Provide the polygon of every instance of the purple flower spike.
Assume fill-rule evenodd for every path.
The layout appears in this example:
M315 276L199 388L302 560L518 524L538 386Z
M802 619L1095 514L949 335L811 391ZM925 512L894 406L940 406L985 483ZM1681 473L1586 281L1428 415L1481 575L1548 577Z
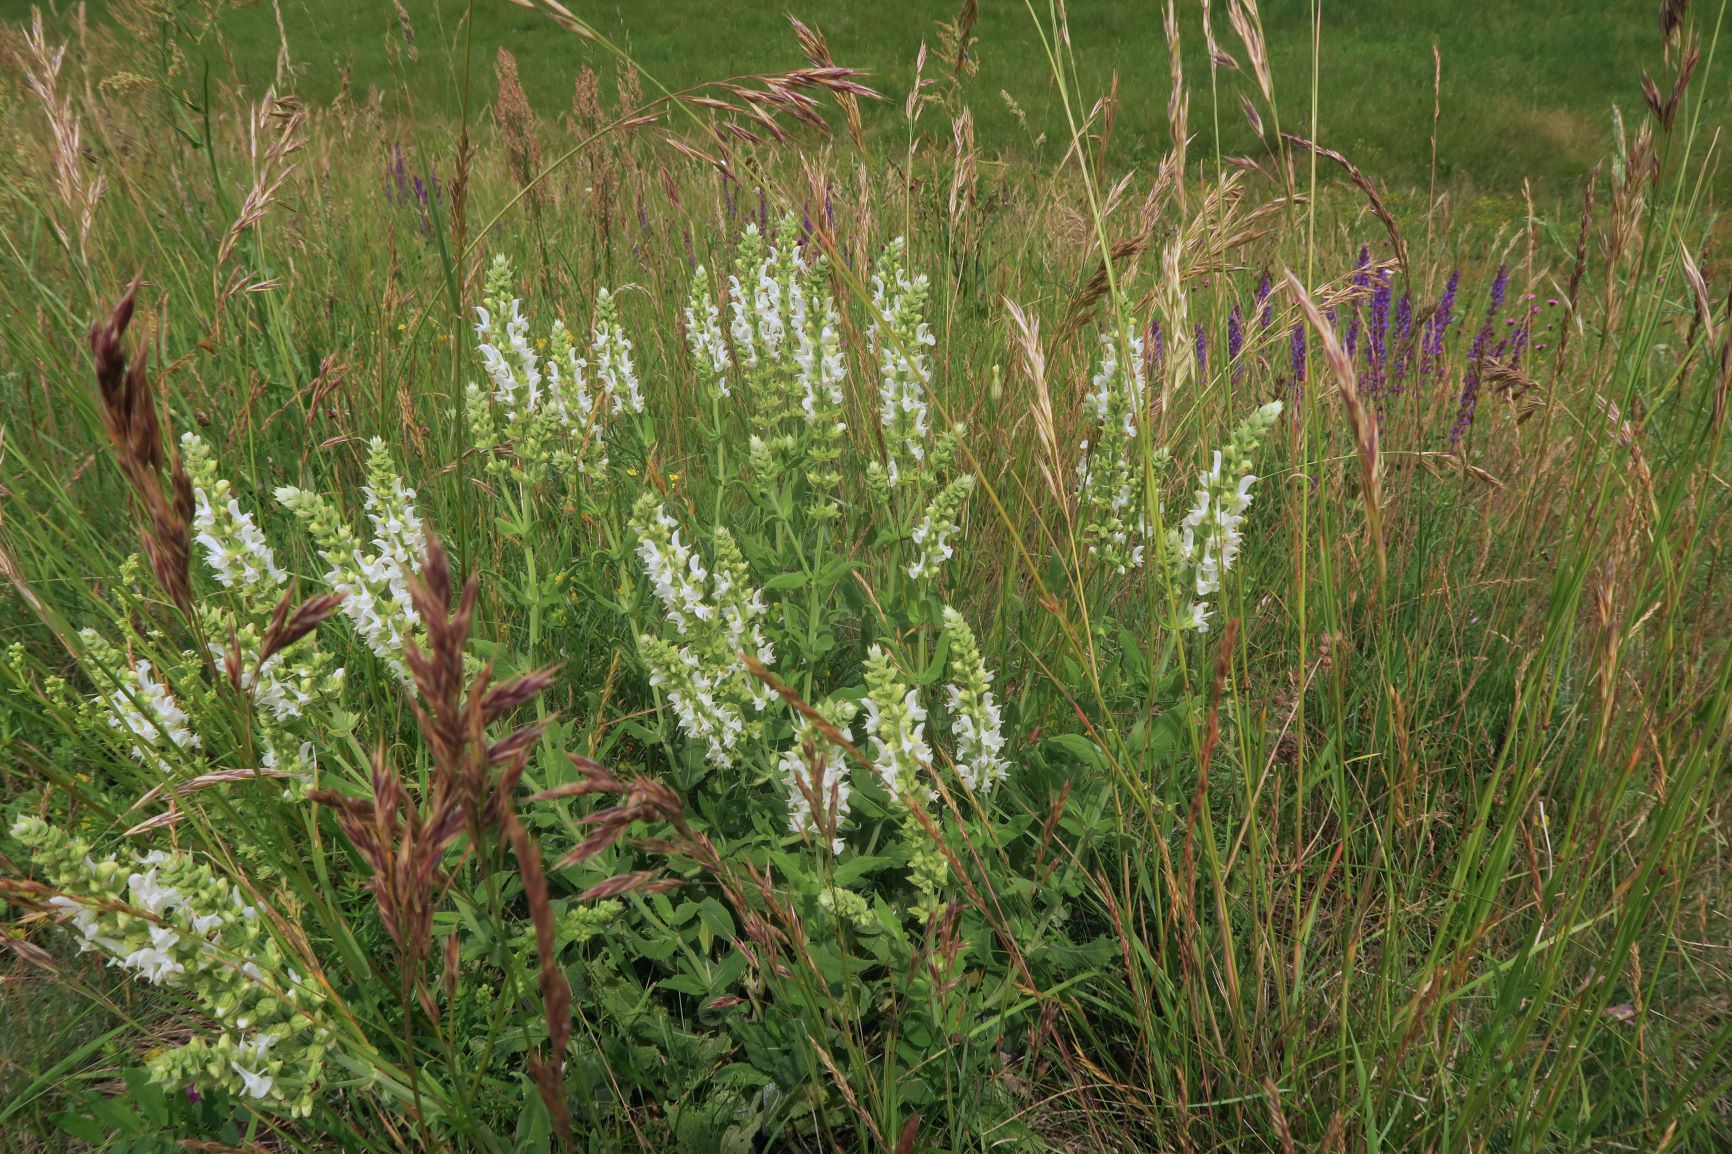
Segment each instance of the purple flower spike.
M1392 386L1389 391L1393 394L1401 391L1406 377L1411 367L1412 357L1408 344L1412 331L1412 302L1410 293L1404 293L1396 306L1391 345L1397 352L1397 361L1392 367Z
M1445 336L1453 317L1454 304L1460 278L1459 270L1451 274L1437 309L1427 323L1421 351L1420 374L1422 385L1435 377L1442 354Z
M1366 349L1368 388L1374 398L1381 399L1387 388L1388 374L1387 362L1392 284L1388 273L1381 273L1378 277L1370 305Z
M1208 345L1206 334L1203 324L1198 323L1195 330L1195 349L1198 378L1205 377L1207 373Z
M1236 302L1229 315L1227 327L1228 339L1228 355L1231 366L1232 380L1236 383L1241 378L1243 366L1240 359L1244 341L1243 327L1240 307Z
M1473 423L1481 379L1481 372L1488 345L1495 330L1494 325L1506 294L1508 281L1508 266L1500 266L1491 288L1487 315L1471 346L1458 407L1458 413L1451 431L1450 442L1452 449L1458 446L1462 438ZM1494 356L1501 355L1510 341L1506 338L1493 352Z

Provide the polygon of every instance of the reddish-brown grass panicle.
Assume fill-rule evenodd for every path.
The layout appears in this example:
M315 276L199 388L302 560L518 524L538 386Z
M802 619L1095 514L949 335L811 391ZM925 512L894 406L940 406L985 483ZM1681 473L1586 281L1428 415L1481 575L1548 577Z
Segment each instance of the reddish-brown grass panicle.
M435 794L430 806L421 806L405 788L398 772L381 747L374 752L371 777L372 797L355 798L330 790L316 790L308 795L313 801L333 807L340 830L370 869L368 886L375 898L385 930L395 946L401 980L406 993L417 987L421 968L431 943L433 914L443 900L451 879L441 865L444 855L463 831L462 814L452 797Z
M344 594L336 592L314 595L291 609L293 593L289 591L279 600L262 638L256 665L261 667L272 657L311 633L322 623L336 612L344 598Z
M479 583L471 575L454 610L451 605L452 590L448 556L436 536L429 535L427 560L420 577L410 583L410 595L426 631L426 648L410 640L403 655L419 694L414 707L418 724L434 760L434 792L454 794L478 848L502 831L529 754L547 726L546 718L523 726L494 741L488 734L489 725L513 709L534 699L550 685L555 671L545 668L490 688L491 666L483 666L471 681L466 679L464 653L471 630ZM502 764L506 768L495 778L491 770Z
M537 180L542 168L541 151L535 116L522 87L515 58L508 49L499 47L496 60L497 95L495 106L495 115L511 171L519 186L528 190L532 206L539 207L547 203L549 186Z
M548 1034L546 1052L530 1057L529 1069L564 1146L569 1150L573 1144L563 1079L564 1054L570 1038L571 996L569 984L557 961L554 917L539 847L512 810L504 812L505 831L516 855L535 934L538 962L538 980Z
M90 336L102 418L122 471L144 511L147 523L140 529L144 551L159 584L190 623L195 618L190 585L190 523L195 505L191 481L172 445L165 445L166 431L157 413L157 402L142 354L129 363L122 340L134 316L139 282L136 278L107 320L93 325Z

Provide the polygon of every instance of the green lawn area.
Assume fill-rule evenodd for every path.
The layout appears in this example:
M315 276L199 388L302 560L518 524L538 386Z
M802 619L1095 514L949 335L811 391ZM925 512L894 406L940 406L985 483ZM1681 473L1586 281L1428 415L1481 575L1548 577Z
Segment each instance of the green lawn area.
M1440 177L1487 192L1511 194L1529 177L1541 193L1567 193L1608 146L1611 106L1639 110L1641 66L1657 57L1658 31L1651 4L1564 0L1408 0L1404 3L1332 0L1323 4L1319 136L1391 186L1424 186L1429 164L1434 39L1443 61L1438 160ZM415 37L415 59L407 57L397 10L385 0L279 0L301 96L319 101L335 95L346 73L357 96L376 86L390 107L426 115L460 110L466 59L475 101L492 100L492 56L501 44L516 54L530 101L544 116L565 110L580 63L603 54L537 13L501 0L476 0L470 37L461 0L401 0ZM664 0L638 5L572 3L571 8L631 50L649 78L673 88L726 76L798 66L802 61L780 4ZM1126 164L1152 159L1164 148L1168 71L1159 4L1087 0L1069 5L1072 43L1087 102L1106 91L1116 71L1121 95L1113 148ZM966 81L981 146L990 154L1027 152L1039 130L1057 136L1063 124L1035 19L1026 5L985 0L976 30L979 72ZM939 21L954 18L952 6L907 0L828 1L792 4L794 14L825 32L837 62L870 70L875 85L892 98L869 113L872 131L899 136L902 103L922 40L936 48ZM1308 124L1312 70L1309 2L1270 0L1263 7L1284 128ZM221 16L221 44L207 44L213 69L232 67L250 84L269 82L278 53L276 15L269 0L254 0ZM1190 123L1203 153L1212 151L1217 118L1211 109L1199 5L1186 3L1181 17L1187 69L1195 94ZM1239 93L1252 91L1249 75L1223 72L1219 80L1219 133L1229 155L1258 147L1239 109ZM1243 64L1244 54L1218 2L1213 14L1218 40ZM1710 119L1724 119L1727 89L1719 84L1708 91ZM0 17L27 19L28 0L0 0ZM1025 110L1034 129L1023 130L1001 93ZM949 76L945 64L933 59L927 75Z

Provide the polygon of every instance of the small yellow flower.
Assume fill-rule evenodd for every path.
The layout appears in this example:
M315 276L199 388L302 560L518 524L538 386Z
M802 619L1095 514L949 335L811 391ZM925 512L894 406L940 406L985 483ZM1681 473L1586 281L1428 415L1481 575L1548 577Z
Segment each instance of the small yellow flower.
M396 329L400 332L406 331L406 322L399 322Z
M628 467L625 471L628 476L637 476L637 469Z

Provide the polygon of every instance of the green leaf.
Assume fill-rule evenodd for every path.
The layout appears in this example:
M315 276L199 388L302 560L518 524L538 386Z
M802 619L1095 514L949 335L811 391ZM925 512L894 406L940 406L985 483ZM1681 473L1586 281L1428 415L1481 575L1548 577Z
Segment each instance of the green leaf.
M1080 734L1062 734L1047 738L1044 744L1067 754L1074 759L1098 771L1106 771L1106 762L1104 756L1098 747Z
M863 855L846 860L836 868L833 875L834 884L843 888L848 888L872 873L895 864L894 858L882 856Z
M681 973L661 980L656 984L659 989L671 990L694 997L707 997L711 992L712 984L697 974Z
M821 586L827 586L832 585L849 572L862 567L862 562L852 557L840 557L825 566L818 576L818 581Z
M69 1112L54 1115L52 1120L56 1127L71 1137L84 1141L95 1147L103 1145L106 1139L106 1132L92 1117L82 1114L74 1114Z
M123 1077L127 1084L131 1098L150 1125L160 1128L168 1125L169 1113L162 1089L150 1077L146 1070L136 1068L125 1071Z
M545 1105L533 1086L525 1081L523 1090L525 1103L517 1122L513 1149L516 1154L547 1154L551 1151L552 1119Z
M732 939L736 933L734 921L726 908L714 898L707 898L698 906L698 915L702 924L717 937L724 940Z

